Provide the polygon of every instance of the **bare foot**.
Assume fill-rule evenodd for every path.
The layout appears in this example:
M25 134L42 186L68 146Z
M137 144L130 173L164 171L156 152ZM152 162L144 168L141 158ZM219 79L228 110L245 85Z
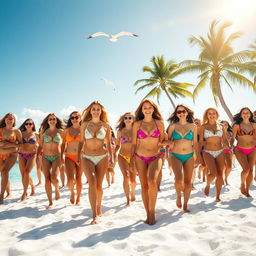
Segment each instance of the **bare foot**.
M60 199L60 194L58 189L56 189L55 192L55 199L58 200Z
M150 214L148 221L149 226L150 225L154 225L156 222L155 218L155 214Z
M181 208L182 207L181 196L181 195L178 196L177 194L176 204L178 208Z
M217 196L215 202L221 202L221 199L218 197Z
M27 198L27 193L23 193L21 199L21 201L25 201Z
M0 197L0 204L3 204L3 197Z
M64 189L65 185L63 183L62 186L59 187L60 190Z
M187 205L185 205L183 206L183 210L185 213L189 213L190 211L189 209L188 211Z
M191 191L192 190L196 190L196 189L192 183Z
M250 197L252 196L248 193L250 192L246 192L246 197Z
M147 218L144 222L145 224L149 224L149 218L147 216Z
M76 205L80 205L80 198L77 198L76 201Z
M247 194L245 190L245 185L243 184L242 183L240 189L242 194L246 196L247 196Z
M90 224L93 225L100 223L99 222L98 218L96 217L94 218L93 219Z
M210 185L206 185L204 192L205 195L208 196L209 196Z
M5 199L7 199L11 197L11 193L9 192L7 192L7 196L6 194Z
M30 196L36 195L35 194L35 186L33 184L31 187L31 192Z
M38 186L42 184L41 182L42 181L38 182L39 183L34 186Z
M136 200L135 195L131 195L131 201L135 201Z
M70 200L71 204L74 204L75 202L75 196L74 191L71 191Z
M47 209L51 209L53 205L52 203L48 203L50 204L45 208Z
M127 200L126 206L131 206L131 201L129 200Z

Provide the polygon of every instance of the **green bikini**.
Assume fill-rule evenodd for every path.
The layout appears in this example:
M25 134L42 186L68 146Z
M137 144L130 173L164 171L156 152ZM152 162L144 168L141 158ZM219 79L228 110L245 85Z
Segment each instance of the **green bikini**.
M49 136L48 135L44 135L44 142L47 143L53 142L57 143L61 143L62 141L62 139L59 133L57 133L55 137L53 139ZM43 157L52 163L58 158L61 156L59 155L47 155L43 154Z
M187 134L186 132L185 136L181 136L175 129L172 134L173 140L175 140L173 141L182 139L191 140L192 142L194 135L193 137L193 133L191 129ZM188 154L179 154L172 152L170 152L170 155L172 155L182 162L183 163L184 163L188 160L193 156L194 152L192 152Z

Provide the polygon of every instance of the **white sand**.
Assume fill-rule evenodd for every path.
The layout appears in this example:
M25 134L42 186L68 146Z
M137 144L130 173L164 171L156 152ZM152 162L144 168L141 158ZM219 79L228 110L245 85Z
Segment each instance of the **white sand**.
M36 195L23 202L18 201L22 193L22 188L20 184L16 185L12 184L12 198L5 201L5 205L0 206L0 256L8 255L12 256L21 255L51 255L55 256L64 255L116 255L120 256L131 255L166 255L195 256L200 255L204 256L217 255L241 256L256 255L256 213L255 186L252 186L251 194L253 198L242 197L239 190L240 176L240 168L234 168L230 176L230 186L223 187L222 196L223 201L219 203L214 202L215 189L211 189L210 197L206 198L202 193L204 184L196 179L196 190L192 192L191 198L189 202L190 214L185 214L175 207L175 192L173 182L173 176L169 177L169 171L164 167L163 172L162 190L158 195L156 211L157 223L153 226L149 226L143 223L145 215L140 193L140 186L138 185L136 190L137 200L129 207L125 207L125 199L122 186L122 176L116 167L116 183L107 189L105 181L104 186L103 214L98 225L90 225L91 215L87 192L88 185L84 185L80 206L74 206L69 203L69 192L67 188L61 191L61 199L54 202L54 208L49 210L44 209L48 202L44 190L44 186L40 186L36 191Z

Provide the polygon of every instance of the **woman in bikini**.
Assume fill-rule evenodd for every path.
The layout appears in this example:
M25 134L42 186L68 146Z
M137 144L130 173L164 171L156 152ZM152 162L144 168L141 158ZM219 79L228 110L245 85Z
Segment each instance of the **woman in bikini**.
M73 111L70 115L66 123L66 128L64 132L64 138L63 143L65 154L65 167L67 178L67 185L71 193L70 200L71 204L76 203L77 206L80 202L80 197L82 189L82 171L78 163L78 158L77 158L80 139L81 139L80 132L80 128L81 118L79 112ZM74 187L76 184L76 201L75 196Z
M81 141L79 146L78 156L81 150L80 158L82 170L83 170L87 178L89 185L89 198L91 206L93 217L91 224L97 224L99 221L98 217L102 215L101 203L103 194L102 184L104 176L108 167L108 161L113 165L113 158L111 145L111 132L108 119L106 110L105 110L104 106L97 101L94 101L85 109L82 115L82 120L80 136L81 134ZM105 140L106 147L104 147L104 142Z
M7 192L7 196L11 195L10 194L9 172L14 165L17 159L17 149L19 145L17 144L22 144L22 137L21 132L17 129L14 128L16 124L16 120L15 116L11 113L7 113L0 121L0 163L1 181L1 185L0 204L3 204L5 190Z
M222 127L217 121L219 117L217 110L213 108L209 108L204 112L203 119L203 123L202 127L200 131L200 148L204 147L203 154L203 158L208 170L207 179L207 183L204 192L207 197L209 195L210 185L212 181L216 178L216 202L220 202L220 195L223 183L223 174L225 163L224 152L224 148L229 149L228 143L226 139L225 133L223 132Z
M167 121L170 121L170 125L168 129L168 137L173 143L173 151L170 157L172 162L172 166L175 178L175 186L177 197L176 204L178 208L183 208L183 212L189 212L188 207L188 202L190 195L192 187L192 181L191 183L194 167L194 158L193 156L196 151L196 157L200 156L198 151L197 132L197 126L194 124L193 111L184 105L180 104L175 109L174 113L170 117ZM182 191L184 194L184 202L182 205L181 195Z
M229 185L228 180L228 178L231 172L232 166L232 159L233 155L231 150L229 149L225 149L224 152L225 163L224 172L224 181L225 185ZM222 122L221 120L222 127L223 125L223 130L226 136L226 138L229 144L230 144L232 136L232 128L228 122L223 120Z
M241 109L239 113L234 116L234 121L235 123L232 130L233 130L232 135L231 145L233 145L235 138L237 138L237 144L234 150L235 155L238 161L242 168L241 177L241 193L247 197L250 197L249 190L252 182L253 176L253 170L256 158L256 149L255 145L256 139L256 125L253 119L253 114L249 108L246 107Z
M19 149L19 166L22 177L22 182L24 190L21 198L21 202L27 199L27 193L28 187L30 184L31 188L31 195L32 197L35 193L35 186L34 186L32 178L31 179L30 174L34 167L36 162L36 156L38 144L37 143L36 132L34 121L31 119L26 119L19 128L22 134L22 139L23 143L21 147Z
M136 174L136 171L131 169L130 166L131 155L132 141L132 128L134 121L134 116L131 112L127 112L119 118L118 124L117 127L117 143L114 155L116 159L116 155L119 149L120 149L118 156L118 163L123 176L123 187L127 202L126 206L130 206L131 201L135 201Z
M61 119L57 117L54 113L51 113L46 116L41 125L40 143L39 146L38 153L43 151L42 158L42 168L45 178L45 188L49 204L47 208L51 208L53 204L52 199L52 184L55 188L55 198L57 201L60 197L59 190L58 184L59 186L58 176L59 170L61 166L63 159L63 151L64 147L62 146L63 138L63 125Z
M163 159L162 160L163 153L159 153L160 147L162 146L158 145L164 140L165 131L164 133L164 126L162 117L156 104L152 100L146 99L141 102L136 111L135 116L135 122L133 126L131 160L132 164L131 166L133 170L134 162L138 171L141 184L142 197L147 216L145 223L153 226L156 222L155 217L155 209L157 198L158 190L157 185L157 180L162 167Z

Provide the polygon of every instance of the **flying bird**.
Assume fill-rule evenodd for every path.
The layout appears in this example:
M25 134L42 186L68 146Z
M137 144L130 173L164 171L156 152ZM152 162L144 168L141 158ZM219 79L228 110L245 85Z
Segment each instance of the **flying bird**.
M138 35L128 32L124 31L122 32L120 32L116 34L112 35L107 34L103 32L98 32L91 35L86 38L89 39L96 37L101 36L109 37L107 38L112 42L116 42L118 39L118 37L123 36L125 35L134 37L138 37Z
M105 85L111 85L114 91L116 90L115 84L111 81L108 80L104 78L100 79L103 80Z

